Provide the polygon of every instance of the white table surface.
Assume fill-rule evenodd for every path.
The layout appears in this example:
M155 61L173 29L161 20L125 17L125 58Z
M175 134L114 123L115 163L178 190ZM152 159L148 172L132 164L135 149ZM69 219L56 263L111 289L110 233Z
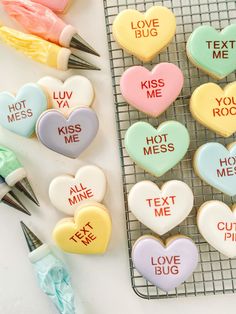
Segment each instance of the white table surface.
M99 117L100 123L100 130L96 139L86 152L82 154L80 159L74 160L58 155L44 147L34 139L24 139L4 130L0 129L0 142L15 150L29 173L29 177L40 201L41 207L37 208L29 200L24 201L33 214L31 218L3 205L0 206L0 314L52 314L57 312L48 298L42 293L37 284L34 272L27 256L28 250L19 223L21 219L44 241L53 245L51 234L53 228L57 221L63 216L51 205L48 196L48 187L50 182L55 176L65 173L74 174L80 165L90 163L96 164L105 170L108 180L109 188L104 202L110 210L113 222L113 232L108 251L104 256L78 256L61 254L70 271L76 295L78 313L95 314L120 314L133 313L137 314L160 313L218 313L225 313L236 307L236 296L232 295L204 297L197 297L149 301L138 298L132 290L130 282L125 227L121 176L118 145L116 131L111 79L105 29L103 6L103 0L75 0L65 20L76 26L80 32L101 54L101 59L92 56L87 57L102 68L102 72L80 72L88 77L94 84L96 91L96 101L94 107ZM14 92L24 84L28 82L34 82L46 75L51 75L63 79L78 72L61 73L34 62L17 53L4 45L0 45L0 91L6 90ZM12 22L0 7L0 21L9 26L15 26L19 29L18 25Z

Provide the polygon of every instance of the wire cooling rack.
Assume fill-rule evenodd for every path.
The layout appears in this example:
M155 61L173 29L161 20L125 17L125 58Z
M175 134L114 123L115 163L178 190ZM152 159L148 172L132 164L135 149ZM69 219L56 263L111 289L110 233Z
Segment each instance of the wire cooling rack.
M189 110L189 99L194 89L201 84L213 80L190 64L187 59L185 48L188 37L195 28L202 24L209 24L219 30L231 23L236 23L236 2L232 0L164 0L160 1L144 0L104 0L104 5L113 84L116 115L122 167L128 247L132 288L139 296L148 299L155 299L171 297L190 296L235 292L236 286L236 259L228 259L215 250L205 242L199 233L196 224L196 211L202 203L208 200L221 200L232 206L235 200L219 192L203 182L194 174L192 166L192 158L194 153L199 146L210 141L215 141L226 144L236 141L234 137L224 139L200 125L192 117ZM178 179L187 183L192 189L195 196L195 208L184 222L164 237L179 233L189 236L193 239L197 246L200 254L198 268L188 280L176 289L168 293L163 292L147 281L136 271L132 262L131 255L132 247L137 238L146 234L153 234L150 230L139 222L128 209L127 198L129 191L134 184L144 179L153 181L160 186L166 181L173 179ZM177 20L177 31L174 41L153 62L145 65L149 70L158 62L172 62L181 68L185 77L185 84L180 96L166 113L156 119L150 118L134 109L125 102L120 93L119 81L123 72L132 65L143 65L136 58L125 53L114 40L112 34L112 24L114 19L119 12L128 8L135 9L144 12L153 5L164 5L173 11ZM156 127L165 120L178 120L188 128L191 138L191 142L189 150L185 157L176 167L160 178L155 178L138 167L129 157L124 147L124 137L129 126L138 121L146 121ZM232 74L218 84L223 86L229 82L235 81L236 77Z

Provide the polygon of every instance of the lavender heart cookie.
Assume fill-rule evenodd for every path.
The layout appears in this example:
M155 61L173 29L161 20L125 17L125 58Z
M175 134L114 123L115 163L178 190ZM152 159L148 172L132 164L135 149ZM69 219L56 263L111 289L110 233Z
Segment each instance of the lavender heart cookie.
M88 108L78 108L71 113L67 119L63 114L56 110L49 110L45 112L39 117L36 128L36 133L40 142L44 145L50 149L56 152L71 158L76 158L88 147L95 137L98 131L99 123L96 113L92 109Z

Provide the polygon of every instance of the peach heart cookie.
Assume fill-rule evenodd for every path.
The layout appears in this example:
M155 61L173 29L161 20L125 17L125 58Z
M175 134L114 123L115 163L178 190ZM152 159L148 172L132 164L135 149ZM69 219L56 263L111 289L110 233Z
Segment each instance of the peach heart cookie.
M126 70L123 74L120 81L120 87L122 95L128 103L137 109L151 116L156 117L162 114L176 99L180 93L183 86L184 79L181 70L176 65L169 63L160 63L153 68L151 72L144 67L140 66L133 66Z
M18 92L16 96L10 93L6 92L0 93L0 125L9 130L19 135L26 137L30 137L35 131L35 126L38 118L47 108L47 98L44 92L40 86L36 84L30 83L23 86Z
M129 208L138 220L156 233L162 235L172 229L183 221L188 215L192 209L194 197L192 192L188 185L181 181L173 180L164 184L160 190L157 185L150 181L141 181L133 186L129 193L128 200Z
M197 224L200 232L207 242L217 250L223 254L230 258L236 257L236 208L234 204L232 210L224 203L220 201L213 200L204 203L198 211L197 218Z
M176 20L174 14L167 8L163 6L152 6L144 15L137 10L129 9L120 12L113 22L113 35L118 44L126 51L144 62L149 62L170 43L175 34L176 28Z
M99 126L99 122L96 113L92 109L88 108L75 108L70 114L67 118L60 112L58 110L52 109L45 112L39 117L36 127L36 131L39 141L48 148L56 152L71 158L77 158L91 143L94 139L98 131Z
M227 76L232 72L236 70L236 39L235 41L236 24L231 24L233 25L229 25L220 32L219 32L214 28L208 25L203 25L196 28L189 38L187 44L187 54L190 60L194 65L202 70L211 76L216 79L221 79Z
M148 123L144 122L137 122L130 126L125 135L125 147L130 157L142 168L154 175L158 177L162 175L172 168L183 158L187 151L189 146L190 140L188 131L184 125L176 121L165 121L156 129Z
M74 215L74 219L72 218L65 218L58 222L53 231L53 236L54 240L58 247L64 251L69 253L80 254L103 254L107 249L108 244L110 239L111 231L111 220L106 207L101 204L93 202L89 204L83 204L79 206Z
M170 291L177 287L190 277L197 266L198 262L198 251L196 246L190 238L180 235L172 236L166 240L165 245L160 239L150 235L146 235L139 238L135 243L132 249L132 260L137 271L146 279L159 288L166 292Z
M194 91L191 97L190 102L190 109L193 116L197 121L218 134L225 137L228 137L233 134L236 130L236 82L232 82L234 83L229 84L223 89L216 84L212 83L207 83L200 86Z
M52 203L57 209L69 215L73 215L78 206L87 201L92 200L100 203L103 199L106 191L106 178L104 172L99 168L95 166L91 165L86 166L82 167L76 173L75 177L68 175L59 176L53 179L49 187L49 196Z
M64 83L56 78L50 77L45 77L39 80L38 84L44 88L48 95L52 108L60 111L67 116L74 108L81 107L89 107L92 103L94 99L94 90L92 85L90 81L86 77L77 75L69 77Z
M194 169L197 175L204 181L220 191L230 196L234 196L236 193L236 141L226 147L219 143L207 143L198 148L194 155L193 163Z

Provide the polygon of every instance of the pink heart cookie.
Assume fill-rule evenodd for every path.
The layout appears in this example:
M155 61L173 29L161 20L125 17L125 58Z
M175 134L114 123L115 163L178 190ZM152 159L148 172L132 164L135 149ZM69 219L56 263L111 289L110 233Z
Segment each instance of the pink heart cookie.
M151 116L156 117L162 114L176 99L182 90L184 79L182 72L176 65L169 63L160 63L153 68L151 72L144 67L140 66L135 66L128 69L122 75L120 82L120 86L121 92L125 100L131 105L137 109Z
M167 239L165 245L163 243L160 239L150 235L146 235L139 238L135 243L132 250L132 259L135 267L141 275L153 284L166 292L170 291L177 287L191 276L191 275L197 266L198 262L198 251L196 246L191 239L180 235L173 236Z

